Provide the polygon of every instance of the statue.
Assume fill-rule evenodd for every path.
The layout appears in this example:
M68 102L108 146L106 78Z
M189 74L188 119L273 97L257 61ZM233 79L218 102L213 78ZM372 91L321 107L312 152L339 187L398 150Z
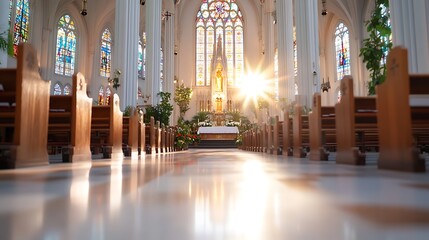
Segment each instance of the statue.
M221 92L223 91L223 80L222 71L222 67L218 67L217 71L216 72L216 91Z

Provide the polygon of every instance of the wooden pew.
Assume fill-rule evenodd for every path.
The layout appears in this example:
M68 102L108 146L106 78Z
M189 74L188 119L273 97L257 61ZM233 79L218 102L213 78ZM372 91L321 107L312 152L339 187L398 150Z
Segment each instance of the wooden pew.
M53 95L50 96L50 107L48 133L48 147L60 146L62 149L62 158L63 162L71 162L90 161L91 157L90 144L91 128L92 98L87 97L87 86L84 76L80 73L75 73L73 76L72 95L65 96Z
M142 115L139 117L138 132L138 152L140 156L142 156L146 154L146 126L143 120L144 118L144 116L143 111L139 110L139 114Z
M279 121L279 116L276 116L274 119L273 132L273 141L274 151L273 153L277 155L282 155L283 139L283 122Z
M296 104L293 119L293 156L297 158L305 158L307 154L306 150L305 150L309 145L309 130L308 115L303 115L303 107Z
M320 93L315 93L313 96L313 106L312 110L309 114L310 143L310 148L309 159L319 161L327 161L328 159L329 153L326 148L329 146L332 147L336 145L335 112L335 108L331 106L321 106L321 97Z
M149 154L156 154L156 135L155 122L154 117L150 117L149 125L146 125L145 128L146 135L145 133L146 139L145 137L146 147L146 153Z
M0 151L0 168L14 168L35 166L48 164L47 139L49 107L50 81L46 81L42 80L39 74L39 69L36 51L30 44L23 43L18 46L17 69L0 69L0 83L4 87L0 92L0 102L4 103L4 106L0 107L0 130L1 134Z
M143 117L139 113L138 109L134 109L133 114L130 116L124 116L123 119L123 130L122 134L123 138L123 146L124 144L123 151L125 156L128 156L134 159L138 158L139 152L138 154L139 140L139 123L142 119L139 118Z
M103 152L103 158L111 158L117 160L123 159L122 140L122 136L123 114L119 107L119 96L115 93L113 97L109 103L109 105L101 106L92 106L91 131L91 147L94 149L101 148Z
M284 111L284 119L282 128L283 132L283 139L282 154L288 156L293 156L293 150L292 152L293 142L293 122L292 118L289 117L289 113L288 111Z
M376 91L377 92L378 126L380 133L380 151L378 164L379 168L403 171L418 172L422 172L426 171L424 159L419 156L418 145L427 145L427 138L429 134L429 75L409 75L408 68L408 56L406 48L396 47L388 54L387 65L387 77L384 83L377 86ZM423 103L418 106L413 106L414 99L420 95L426 98L420 99Z
M340 102L335 105L335 120L337 139L337 147L336 162L341 163L359 165L365 165L366 161L366 156L365 152L367 147L374 147L378 146L378 141L377 118L375 97L354 97L353 88L353 80L351 76L345 76L341 81L341 94L342 94ZM357 137L359 141L355 141Z

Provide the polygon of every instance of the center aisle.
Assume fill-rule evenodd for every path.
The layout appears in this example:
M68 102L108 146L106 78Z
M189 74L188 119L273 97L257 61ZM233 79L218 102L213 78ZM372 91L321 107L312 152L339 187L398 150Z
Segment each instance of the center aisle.
M155 156L147 155L144 161L132 161L116 162L94 161L90 164L60 164L47 167L4 171L0 173L0 230L4 239L221 239L426 239L429 234L429 194L428 190L429 174L418 175L377 170L374 166L358 167L337 165L332 162L321 163L264 154L245 152L235 149L223 150L193 149L185 152Z

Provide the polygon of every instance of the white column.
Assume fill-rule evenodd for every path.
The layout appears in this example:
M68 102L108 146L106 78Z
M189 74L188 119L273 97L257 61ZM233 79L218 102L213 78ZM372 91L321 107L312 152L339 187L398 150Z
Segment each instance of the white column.
M9 19L8 21L9 13L9 0L0 0L0 33L3 33L9 30ZM0 68L5 68L7 65L7 50L5 51L0 51ZM7 39L7 32L5 35L1 35Z
M165 47L164 54L164 91L171 93L170 105L171 103L174 107L174 91L175 93L174 84L174 75L175 65L174 61L175 33L175 23L174 8L173 4L172 8L167 10L170 16L166 16L165 21L165 35L164 40L165 38L164 49ZM173 117L170 117L170 125L173 125Z
M146 60L146 82L147 80L151 89L151 104L155 105L159 103L159 98L158 94L160 91L160 66L161 30L161 13L162 1L158 0L146 0L146 55L147 53Z
M264 67L263 72L265 76L264 76L270 85L269 94L274 94L274 90L275 84L273 80L274 78L274 56L275 52L274 37L274 26L273 21L275 16L272 14L275 14L275 8L273 0L268 0L263 3L262 10L262 32L264 47L263 51L264 55ZM273 115L277 115L276 111L276 105L271 103L269 105L269 113ZM268 121L265 117L263 121Z
M278 41L278 54L279 76L279 97L286 99L289 103L295 100L294 89L294 69L293 46L293 7L292 0L284 0L282 1L276 1L276 11L278 34L277 33Z
M311 101L313 93L320 90L320 78L319 74L320 70L319 55L318 17L317 0L301 0L299 1L295 1L295 6L297 49L298 69L297 86L298 84L299 96L297 101L304 106L311 107L312 101Z
M390 0L391 19L393 40L394 46L402 46L408 48L409 67L409 71L413 73L429 73L429 19L427 11L429 8L429 2L426 0L409 0L405 1L401 0Z
M138 76L138 42L139 36L138 34L139 24L140 6L138 1L130 1L116 0L115 17L115 39L113 51L112 78L114 75L115 69L119 69L121 71L120 80L120 86L118 90L120 98L120 105L122 110L124 110L126 106L136 106L137 102Z

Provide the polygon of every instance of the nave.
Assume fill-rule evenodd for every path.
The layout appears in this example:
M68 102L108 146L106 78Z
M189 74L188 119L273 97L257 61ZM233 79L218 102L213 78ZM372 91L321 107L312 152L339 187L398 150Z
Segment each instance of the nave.
M336 164L332 161L316 162L289 157L247 152L235 149L224 150L192 149L184 152L155 155L147 155L140 160L108 161L93 161L88 163L52 164L48 166L0 171L0 230L2 239L427 239L429 232L429 173L420 174L378 170L375 164L360 167Z

